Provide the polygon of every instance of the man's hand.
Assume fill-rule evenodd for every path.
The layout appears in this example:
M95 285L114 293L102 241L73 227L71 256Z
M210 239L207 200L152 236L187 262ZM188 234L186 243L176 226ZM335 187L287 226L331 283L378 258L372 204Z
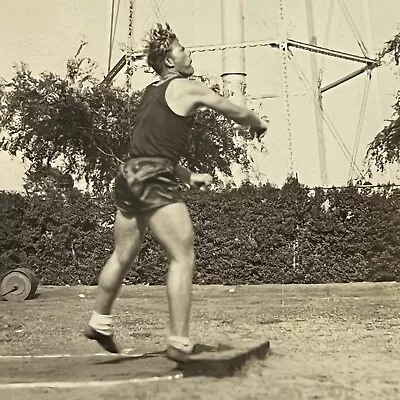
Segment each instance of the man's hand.
M191 172L191 171L179 164L175 167L175 173L178 178L179 179L187 184L193 188L197 188L201 190L206 190L206 187L210 185L213 179L210 174L204 174Z
M250 130L249 131L252 136L252 139L257 138L258 141L262 141L260 140L266 135L269 124L269 121L267 120L262 119L260 127L256 128L250 128Z
M193 187L197 188L203 191L211 184L213 179L211 175L209 174L192 173L190 179L189 184L192 188Z

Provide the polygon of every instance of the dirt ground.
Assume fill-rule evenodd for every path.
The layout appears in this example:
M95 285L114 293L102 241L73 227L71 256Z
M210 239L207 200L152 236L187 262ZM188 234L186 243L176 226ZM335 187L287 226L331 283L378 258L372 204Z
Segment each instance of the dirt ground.
M229 286L195 286L192 316L192 334L197 341L213 345L220 343L229 344L231 340L268 339L272 345L270 355L264 360L251 362L237 376L222 379L202 377L114 386L66 389L48 388L13 389L0 387L0 398L12 400L39 400L140 399L190 400L211 399L226 400L230 399L263 400L331 399L400 400L400 283L369 284L368 283L323 285L284 285L239 286L232 293ZM18 303L0 302L0 356L36 354L92 354L100 351L96 343L88 342L83 338L81 332L90 315L96 288L88 287L39 287L37 299ZM164 287L124 286L115 308L115 321L116 337L121 346L138 352L163 350L168 314Z

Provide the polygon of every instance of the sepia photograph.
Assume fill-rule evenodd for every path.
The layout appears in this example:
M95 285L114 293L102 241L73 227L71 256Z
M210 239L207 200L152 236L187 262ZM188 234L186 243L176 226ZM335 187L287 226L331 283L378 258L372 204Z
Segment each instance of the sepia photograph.
M400 0L17 0L0 2L0 400L23 400L400 400Z

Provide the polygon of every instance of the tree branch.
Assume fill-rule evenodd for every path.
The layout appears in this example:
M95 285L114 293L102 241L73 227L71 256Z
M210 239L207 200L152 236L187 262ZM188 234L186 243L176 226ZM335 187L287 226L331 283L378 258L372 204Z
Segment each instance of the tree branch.
M96 144L95 144L97 149L102 153L107 156L111 157L118 161L118 162L122 164L124 162L118 158L112 151L113 150L109 149L111 152L111 154L108 153L103 150Z

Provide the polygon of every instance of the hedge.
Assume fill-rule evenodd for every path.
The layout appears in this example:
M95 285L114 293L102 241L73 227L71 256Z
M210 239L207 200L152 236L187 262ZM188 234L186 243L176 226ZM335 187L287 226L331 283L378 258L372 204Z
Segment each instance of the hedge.
M203 192L188 190L183 193L194 223L195 238L196 268L194 282L200 284L225 284L229 285L275 283L319 283L367 281L371 282L400 280L400 189L383 187L379 190L351 187L312 190L293 180L289 180L281 189L267 185L260 187L245 185L238 189ZM96 285L100 270L113 250L113 232L112 227L115 210L111 193L99 199L74 189L61 193L53 192L44 197L36 195L29 197L14 193L0 192L0 213L2 223L0 227L0 274L20 266L31 268L43 284L61 285L68 284ZM166 257L148 231L136 263L127 274L125 284L165 284L167 269Z

